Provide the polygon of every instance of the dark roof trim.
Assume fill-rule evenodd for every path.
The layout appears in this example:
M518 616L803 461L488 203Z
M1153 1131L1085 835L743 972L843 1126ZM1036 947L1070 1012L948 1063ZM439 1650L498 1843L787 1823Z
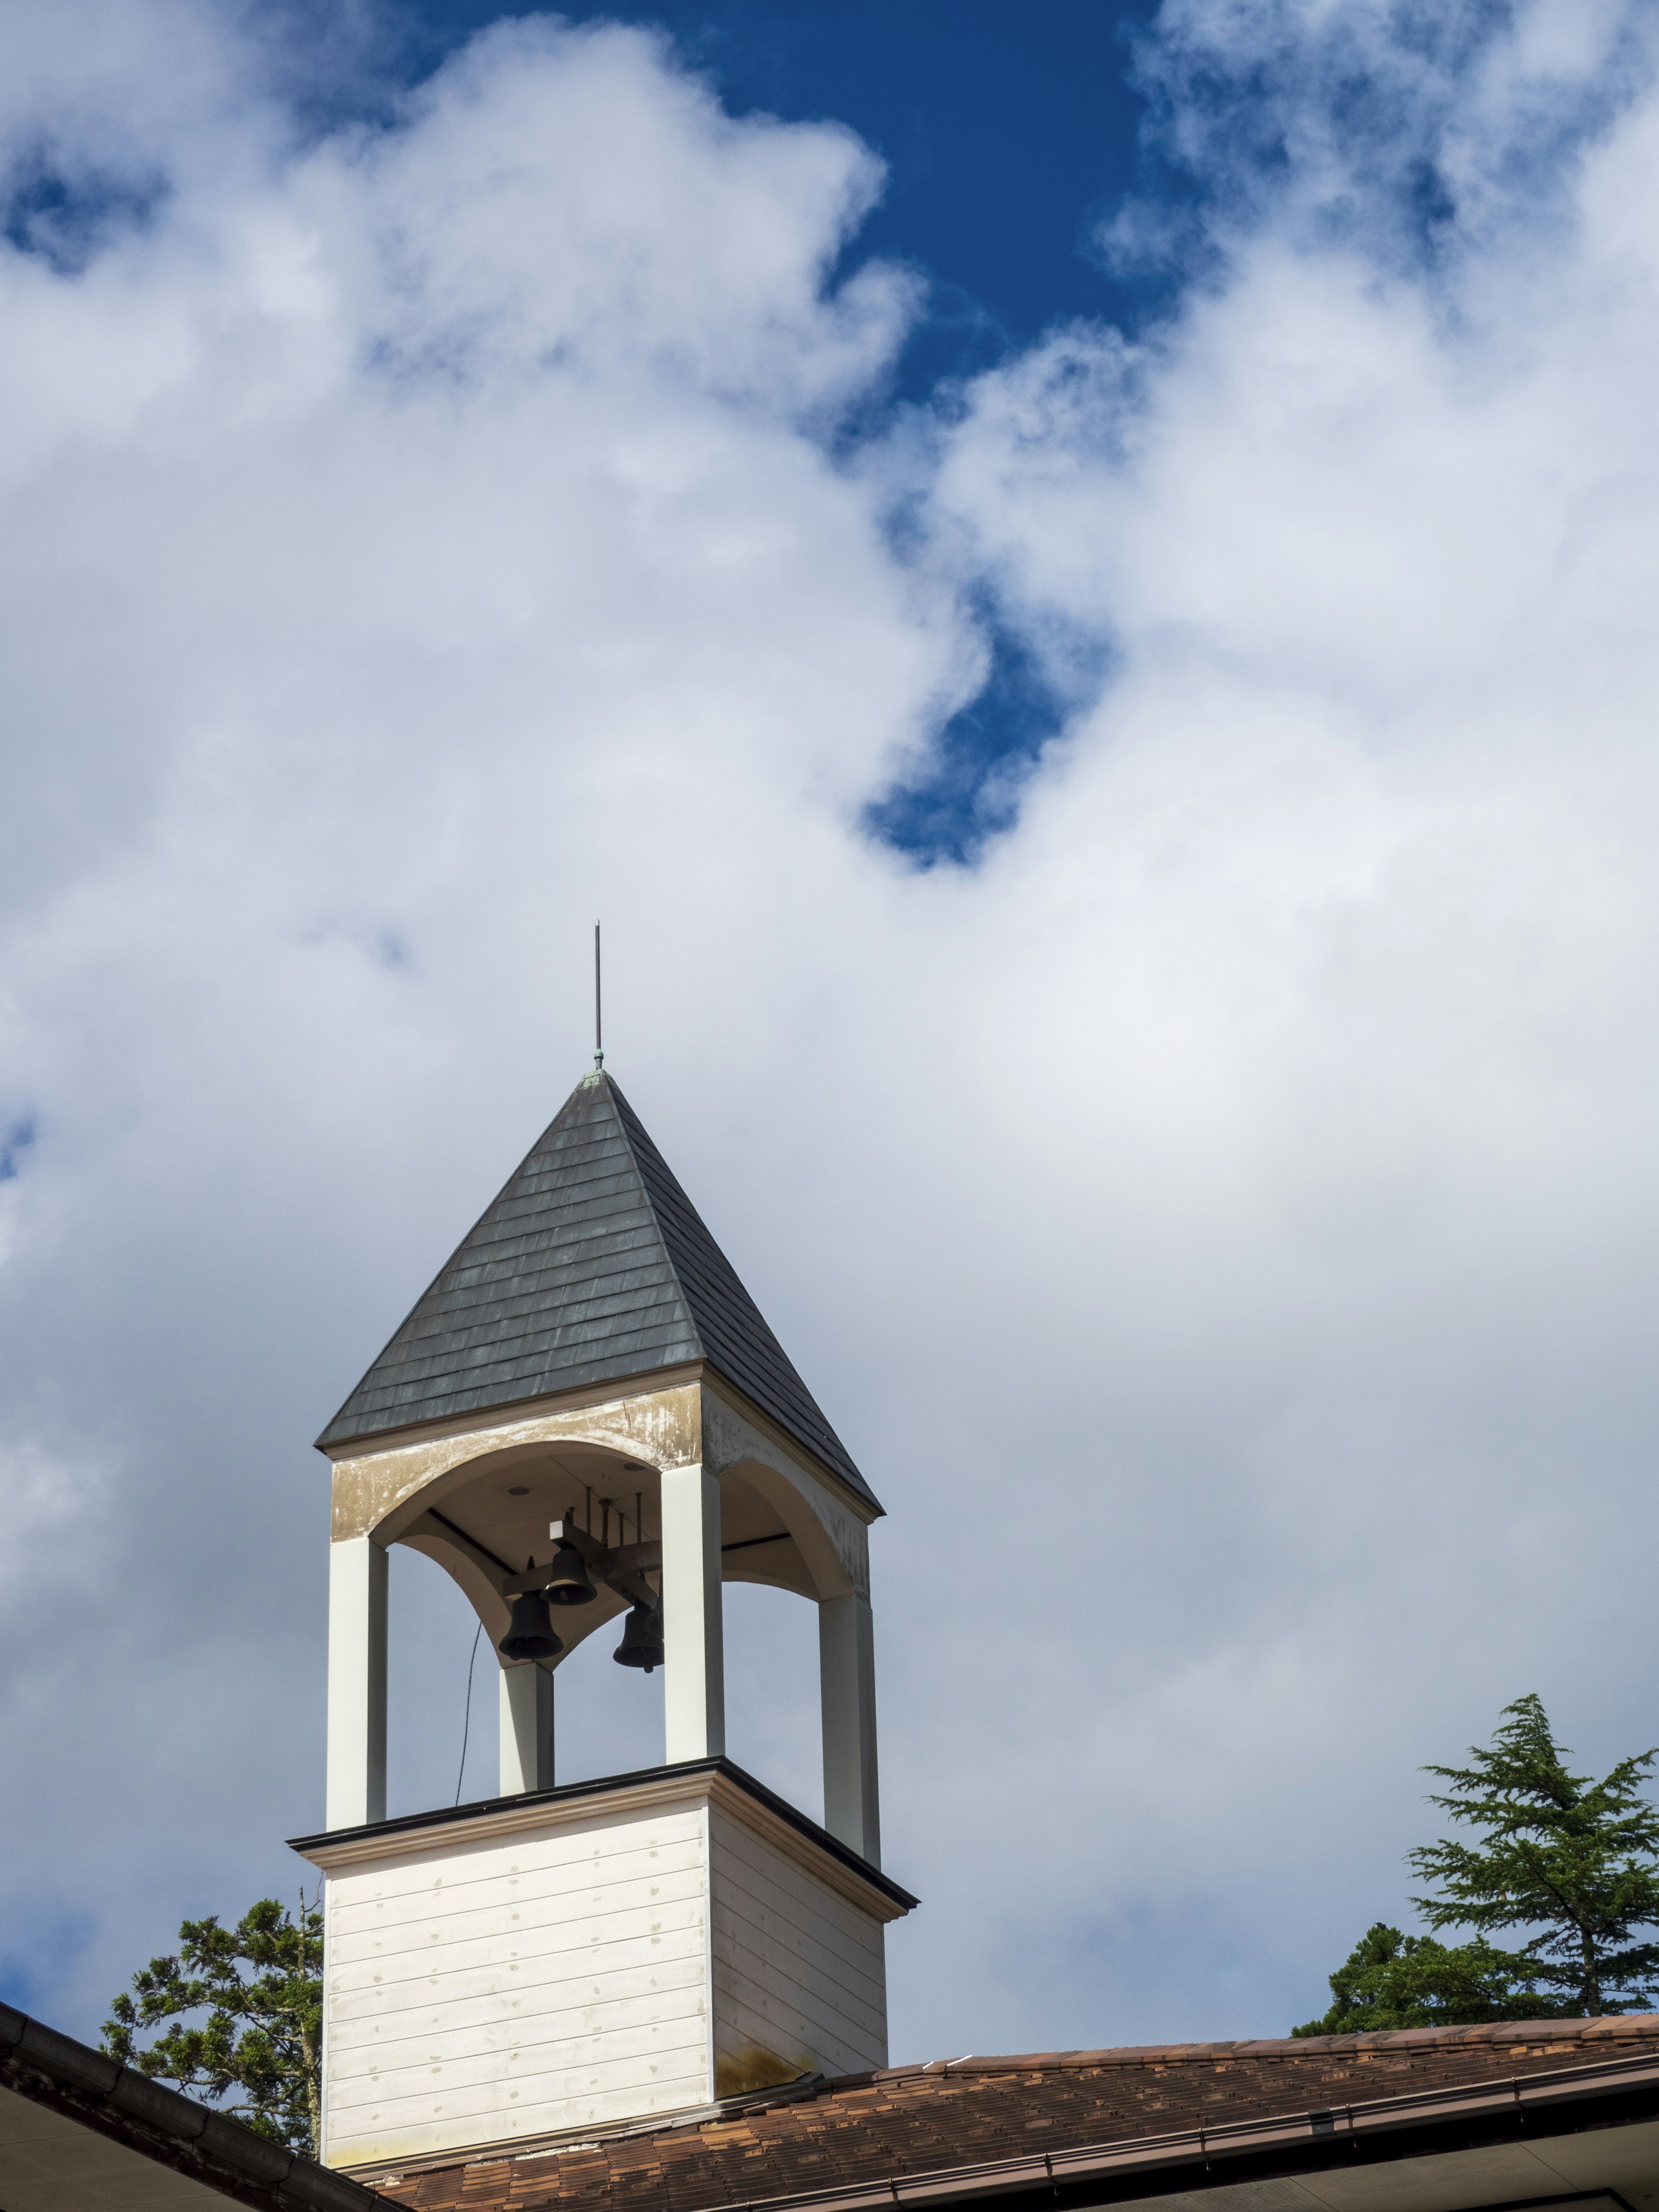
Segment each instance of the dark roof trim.
M645 1769L538 1791L526 1792L288 1840L291 1848L303 1855L326 1845L444 1826L488 1814L516 1810L538 1804L559 1804L677 1776L720 1775L907 1911L915 1909L921 1901L861 1856L728 1759L720 1756Z
M720 2212L885 2212L886 2208L943 2207L991 2197L1012 2199L1010 2212L1029 2196L1032 2209L1093 2206L1357 2163L1429 2155L1508 2140L1530 2120L1544 2120L1546 2136L1613 2123L1659 2118L1659 2058L1644 2056L1376 2100L977 2164L884 2178L864 2185L726 2203ZM1580 2103L1591 2108L1581 2117L1571 2110Z
M388 2201L364 2185L322 2167L228 2116L212 2110L0 2002L0 2084L207 2186L265 2212L387 2212Z

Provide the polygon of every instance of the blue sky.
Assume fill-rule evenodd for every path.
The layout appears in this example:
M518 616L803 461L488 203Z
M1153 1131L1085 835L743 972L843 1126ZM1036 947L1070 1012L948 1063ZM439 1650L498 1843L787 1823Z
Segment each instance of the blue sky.
M1136 21L1074 6L762 9L566 20L243 9L226 0L18 0L0 26L0 1862L5 1985L76 2033L179 1921L291 1881L283 1838L319 1825L325 1485L310 1440L588 1063L591 925L605 918L607 1060L890 1510L873 1544L890 1863L927 1905L893 1942L895 2057L1271 2033L1307 2017L1363 1928L1404 1911L1425 1760L1454 1759L1528 1688L1595 1769L1650 1740L1659 1212L1656 764L1659 125L1654 11L1624 1L1165 0ZM453 1793L475 1623L429 1562L394 1559L393 1802L414 1810ZM776 1592L732 1598L733 1748L810 1811L817 1786L811 1621ZM655 1756L652 1694L599 1657L561 1688L562 1771L611 1771ZM1000 1607L981 1591L988 1542L1028 1567Z
M926 278L928 299L895 365L888 404L927 404L955 381L993 365L1061 319L1106 318L1131 329L1170 301L1178 279L1171 268L1115 270L1097 234L1132 187L1180 196L1177 180L1142 140L1148 104L1134 83L1135 43L1152 8L1048 0L1028 9L981 0L854 0L836 7L778 6L762 0L726 0L728 4L565 8L572 22L623 21L667 31L688 64L707 73L730 111L849 125L886 164L884 193L848 252L846 267L878 256L912 264ZM988 656L984 686L935 732L936 762L871 799L868 830L920 866L969 863L1014 816L1022 775L1063 729L1076 690L1054 681L982 594L980 628ZM398 7L386 17L384 52L407 74L420 74L503 12L483 6L423 4ZM988 806L981 802L992 778L1002 787Z
M708 72L732 112L762 111L790 120L835 118L854 128L888 165L889 184L857 240L857 255L891 254L920 264L934 289L932 317L913 337L903 388L924 392L938 377L982 366L1060 318L1133 313L1134 300L1105 272L1091 234L1136 178L1144 103L1132 87L1133 33L1148 21L1150 7L1046 0L1025 9L988 0L853 0L832 8L740 0L703 5L563 9L571 21L613 21L665 27L690 64ZM441 1L400 7L390 19L407 42L407 66L419 67L505 12Z

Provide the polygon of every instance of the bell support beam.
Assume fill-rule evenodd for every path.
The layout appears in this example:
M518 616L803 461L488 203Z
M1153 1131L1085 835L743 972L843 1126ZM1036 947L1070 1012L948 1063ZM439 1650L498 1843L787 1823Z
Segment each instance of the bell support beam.
M554 1787L554 1676L538 1663L507 1667L500 1671L500 1795L503 1797Z
M720 1479L698 1464L665 1470L661 1476L662 1593L665 1653L665 1760L669 1765L722 1754L725 1745Z
M880 1867L880 1850L872 1616L869 1601L860 1595L849 1595L819 1602L819 1644L825 1828L873 1865Z
M387 1553L371 1537L361 1536L332 1542L330 1559L325 1818L330 1831L380 1822L386 1819L386 1723Z
M655 1607L658 1595L647 1580L616 1549L607 1550L574 1522L567 1520L550 1523L550 1535L555 1542L569 1543L580 1553L592 1577L601 1581L629 1602ZM553 1566L550 1563L509 1578L504 1585L506 1593L545 1588Z

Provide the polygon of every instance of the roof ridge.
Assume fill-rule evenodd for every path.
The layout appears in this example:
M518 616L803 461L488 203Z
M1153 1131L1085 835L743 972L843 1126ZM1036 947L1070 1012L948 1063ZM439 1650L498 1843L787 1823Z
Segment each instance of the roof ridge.
M644 1130L614 1078L598 1066L578 1086L603 1087L611 1100L620 1131L647 1201L647 1208L656 1243L689 1318L692 1337L704 1359L708 1358L708 1346L696 1309L668 1241L655 1200L644 1171L630 1123Z
M1076 2049L1024 2054L972 2054L954 2059L911 2063L835 2079L825 2086L831 2091L857 2083L961 2074L1012 2074L1075 2070L1112 2064L1205 2063L1229 2057L1319 2055L1338 2051L1407 2047L1416 2051L1507 2042L1617 2040L1621 2033L1638 2041L1659 2041L1658 2012L1440 2026L1316 2037L1238 2039L1184 2044Z

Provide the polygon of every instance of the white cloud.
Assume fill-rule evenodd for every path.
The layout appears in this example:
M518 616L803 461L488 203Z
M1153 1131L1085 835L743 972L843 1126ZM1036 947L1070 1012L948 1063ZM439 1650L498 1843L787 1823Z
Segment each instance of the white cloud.
M1072 327L842 466L823 432L886 377L914 293L882 269L824 289L878 173L845 131L732 120L648 38L523 23L483 37L380 129L301 146L228 15L188 95L159 90L140 8L94 79L21 15L12 74L90 164L122 104L173 189L74 275L0 253L0 639L11 673L0 812L5 1110L39 1122L7 1200L5 1436L100 1478L64 1586L61 1524L16 1534L3 1709L12 1893L35 1924L76 1931L27 1960L29 2002L76 2030L178 1918L291 1878L279 1841L318 1817L322 1477L305 1443L583 1065L586 927L606 915L613 1066L893 1510L878 1540L890 1858L928 1901L893 1949L901 2053L1274 2031L1317 2008L1323 1971L1406 1891L1398 1853L1425 1832L1413 1777L1535 1686L1591 1759L1646 1741L1655 1224L1652 563L1655 111L1612 9L1584 33L1546 8L1432 81L1383 46L1380 10L1188 7L1166 19L1169 82L1200 40L1274 55L1295 156L1270 190L1197 129L1219 258L1176 319L1139 343ZM1018 828L971 874L914 875L858 838L855 811L973 661L954 592L983 579L1038 641L1109 647L1110 678L1034 780ZM412 1804L453 1790L470 1627L416 1568L401 1577L401 1790ZM1385 213L1395 158L1430 138L1482 185L1450 250L1413 262L1395 221L1329 222L1334 185ZM1330 42L1370 55L1395 104L1357 159L1319 105ZM650 1730L637 1686L589 1675L567 1741L592 1771ZM811 1706L793 1626L744 1599L738 1644L784 1655L788 1719ZM796 1786L800 1747L749 1678L738 1738ZM1517 183L1500 156L1540 112L1564 118L1551 173ZM915 499L915 554L894 553L883 514Z

